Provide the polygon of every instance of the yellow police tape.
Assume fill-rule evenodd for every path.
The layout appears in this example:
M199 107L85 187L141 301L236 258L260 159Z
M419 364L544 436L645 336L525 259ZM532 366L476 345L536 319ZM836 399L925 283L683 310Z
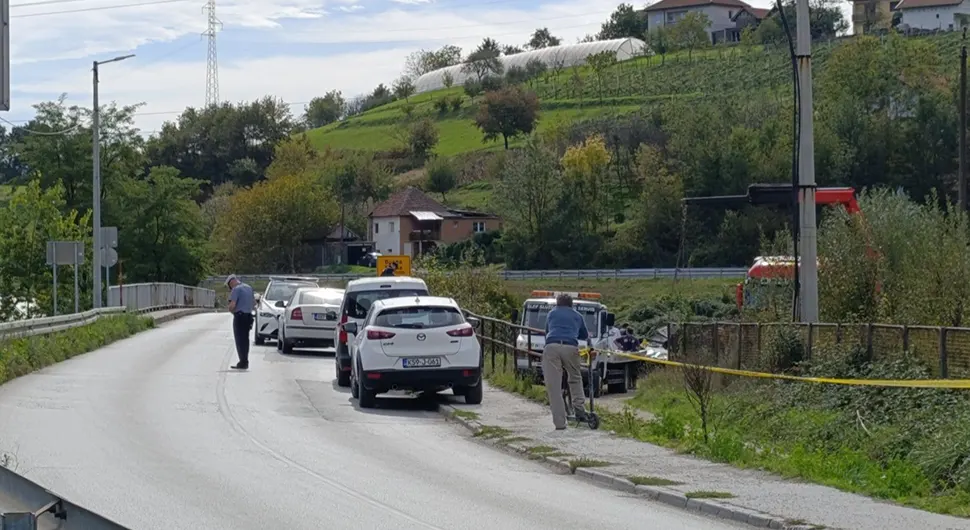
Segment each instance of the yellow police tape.
M625 352L609 351L600 354L608 354L661 365L677 367L696 367L716 373L746 377L816 383L856 386L891 387L918 388L960 389L970 389L970 379L942 379L908 380L854 379L843 379L812 377L804 377L734 369L690 364L652 358ZM580 355L585 357L589 355L588 347L580 350Z

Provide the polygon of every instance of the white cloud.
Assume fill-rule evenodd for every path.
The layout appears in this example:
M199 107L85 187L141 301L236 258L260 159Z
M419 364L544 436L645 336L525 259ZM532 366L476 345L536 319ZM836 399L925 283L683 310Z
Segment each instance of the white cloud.
M353 12L365 9L363 5L355 4L357 5L343 6L338 7L338 10L345 12Z

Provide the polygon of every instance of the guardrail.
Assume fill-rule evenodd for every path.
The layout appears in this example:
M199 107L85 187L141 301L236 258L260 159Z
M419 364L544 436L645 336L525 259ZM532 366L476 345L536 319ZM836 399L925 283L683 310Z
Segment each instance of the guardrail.
M10 469L0 465L0 489L22 506L33 507L33 511L19 511L0 513L0 530L36 530L40 528L57 528L63 530L127 530L127 528L106 518L75 504L35 483Z
M505 280L554 279L642 279L676 278L697 279L710 279L723 278L728 279L743 278L748 270L744 266L734 268L664 268L630 269L561 270L530 270L524 271L502 270L497 273ZM375 270L372 274L349 273L345 274L300 274L298 276L313 277L323 281L347 281L360 278L375 277L379 273ZM236 276L244 281L267 281L274 276L286 276L286 274L252 274ZM226 276L211 276L204 281L209 285L223 282Z
M172 283L140 283L109 287L108 293L108 306L113 307L124 306L131 310L141 310L159 308L196 307L205 308L214 308L216 304L216 295L215 290Z
M0 337L7 338L16 338L47 334L65 330L89 324L104 316L123 313L128 309L124 307L110 307L108 308L95 309L79 313L47 317L36 318L10 322L0 324Z

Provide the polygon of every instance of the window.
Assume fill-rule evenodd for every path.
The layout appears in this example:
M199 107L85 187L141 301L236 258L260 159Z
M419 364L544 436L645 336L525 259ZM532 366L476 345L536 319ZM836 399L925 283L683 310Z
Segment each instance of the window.
M728 13L728 19L733 18L733 11L729 10Z
M264 296L266 300L271 301L290 300L298 289L302 287L318 287L318 284L307 282L293 282L287 283L271 282Z
M421 329L455 326L464 323L464 317L454 307L403 307L382 311L374 320L374 326L383 327Z
M473 223L473 233L480 233L485 232L485 222L481 221L476 221L474 222Z
M395 223L393 222L389 222L389 232L393 233L395 230Z
M344 311L347 316L357 319L364 319L373 303L378 300L397 297L429 296L427 290L403 289L386 289L384 290L362 291L345 294L347 298Z
M379 223L375 222L374 225L374 232L375 234L379 233Z
M329 305L339 307L342 300L341 294L330 291L324 291L305 291L300 294L300 304L315 305Z
M680 20L686 15L687 11L679 11L675 12L665 12L666 20L666 24L675 24Z

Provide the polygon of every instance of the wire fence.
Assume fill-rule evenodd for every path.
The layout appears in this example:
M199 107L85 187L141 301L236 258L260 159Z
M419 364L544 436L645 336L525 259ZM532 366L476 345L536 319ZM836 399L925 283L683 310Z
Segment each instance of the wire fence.
M791 339L795 338L800 357L806 361L824 354L833 347L854 348L869 361L886 360L903 355L914 356L926 364L935 378L970 378L970 328L873 324L843 324L743 323L720 322L671 324L668 330L671 345L670 361L702 359L704 363L726 368L761 372L778 371L779 349L792 347Z

